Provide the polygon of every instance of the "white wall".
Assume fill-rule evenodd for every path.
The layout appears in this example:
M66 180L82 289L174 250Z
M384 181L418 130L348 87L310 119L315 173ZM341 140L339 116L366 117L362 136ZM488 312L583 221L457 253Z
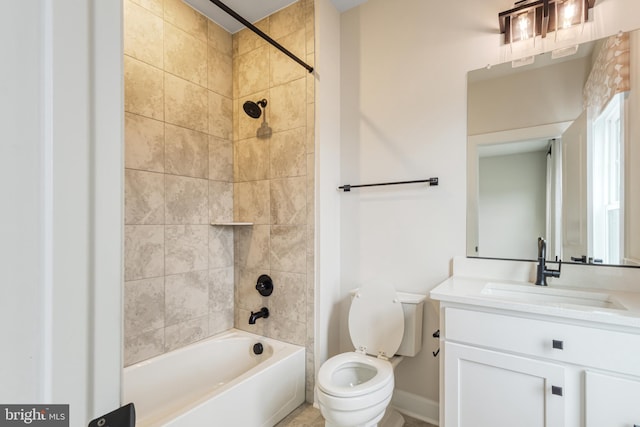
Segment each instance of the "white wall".
M0 15L0 52L4 64L15 64L15 67L0 66L0 127L3 131L0 146L0 192L3 196L3 207L0 211L0 256L2 267L2 288L3 296L0 300L0 325L4 349L0 353L0 376L3 380L0 389L0 401L7 403L21 401L36 401L43 397L37 380L43 376L44 355L39 351L44 342L42 289L44 256L41 246L44 231L41 216L44 205L42 144L39 137L43 124L42 112L38 107L43 86L39 75L44 62L41 41L43 34L43 21L38 2L10 2ZM25 21L33 24L25 26Z
M479 201L478 205L479 215L479 247L478 256L499 258L507 255L515 259L537 259L537 240L538 236L546 236L546 150L508 155L485 157L479 158Z
M336 313L337 302L340 297L340 195L335 189L339 185L340 163L340 28L340 16L330 0L315 0L316 37L315 57L316 99L315 111L316 117L315 137L316 157L316 180L315 211L316 219L315 296L314 301L316 309L315 318L315 362L316 372L324 361L339 350L339 336L336 332L340 330L339 319Z
M341 170L342 183L352 184L440 177L439 187L406 186L383 189L356 190L342 195L341 236L341 292L344 301L349 289L374 276L386 277L400 290L426 293L450 274L450 262L453 256L465 254L466 142L466 72L497 62L505 56L500 44L497 14L513 6L513 2L505 0L434 2L419 0L371 0L342 14L341 53L342 57ZM438 401L438 359L431 356L438 344L430 335L438 326L435 305L428 303L425 314L423 351L414 359L405 359L396 371L397 389L407 392L426 403ZM593 39L640 26L640 3L635 0L607 0L596 5L594 22L584 29ZM341 339L343 351L351 348L346 325L346 304L342 304Z
M582 112L583 96L583 88L586 82L591 68L590 57L585 57L499 77L468 83L468 135L474 135L536 126L573 120Z
M0 53L4 60L0 72L0 116L3 141L0 145L0 191L5 198L0 214L0 254L3 270L0 326L3 342L0 354L0 402L27 404L50 403L70 404L71 426L85 426L93 416L115 409L119 405L121 362L121 318L122 102L122 5L118 2L97 2L90 0L42 0L26 2L7 2L0 16Z

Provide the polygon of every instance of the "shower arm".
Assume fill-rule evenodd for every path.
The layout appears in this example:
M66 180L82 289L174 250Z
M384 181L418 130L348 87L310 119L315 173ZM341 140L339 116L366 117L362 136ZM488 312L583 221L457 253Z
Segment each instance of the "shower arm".
M219 0L209 0L214 4L262 38L288 56L306 69L307 69L310 74L315 69L296 56L273 39L236 12L221 1Z

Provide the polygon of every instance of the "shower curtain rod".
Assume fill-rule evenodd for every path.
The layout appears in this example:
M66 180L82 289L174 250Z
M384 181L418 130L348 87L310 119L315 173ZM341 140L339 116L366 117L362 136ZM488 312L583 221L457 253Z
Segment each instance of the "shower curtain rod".
M372 184L350 185L347 184L342 186L338 187L338 190L342 190L345 192L350 192L354 188L367 187L380 186L397 185L404 184L425 183L429 183L430 186L437 186L439 182L437 177L433 177L428 179L407 181L393 182L380 183Z
M307 64L273 39L248 21L221 1L219 0L209 0L214 4L262 38L288 56L302 66L307 69L309 73L313 72L314 68Z

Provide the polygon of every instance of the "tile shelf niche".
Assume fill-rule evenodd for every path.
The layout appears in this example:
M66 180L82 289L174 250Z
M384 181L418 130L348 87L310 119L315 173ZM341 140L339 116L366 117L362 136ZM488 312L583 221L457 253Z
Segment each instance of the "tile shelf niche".
M213 222L209 224L212 226L250 226L255 225L251 222Z

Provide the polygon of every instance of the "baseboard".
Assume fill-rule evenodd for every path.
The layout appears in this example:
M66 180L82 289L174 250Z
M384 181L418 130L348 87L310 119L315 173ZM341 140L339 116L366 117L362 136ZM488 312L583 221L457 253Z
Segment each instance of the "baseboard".
M400 412L410 417L424 421L437 426L439 425L439 403L411 393L396 389L393 394L391 405Z

